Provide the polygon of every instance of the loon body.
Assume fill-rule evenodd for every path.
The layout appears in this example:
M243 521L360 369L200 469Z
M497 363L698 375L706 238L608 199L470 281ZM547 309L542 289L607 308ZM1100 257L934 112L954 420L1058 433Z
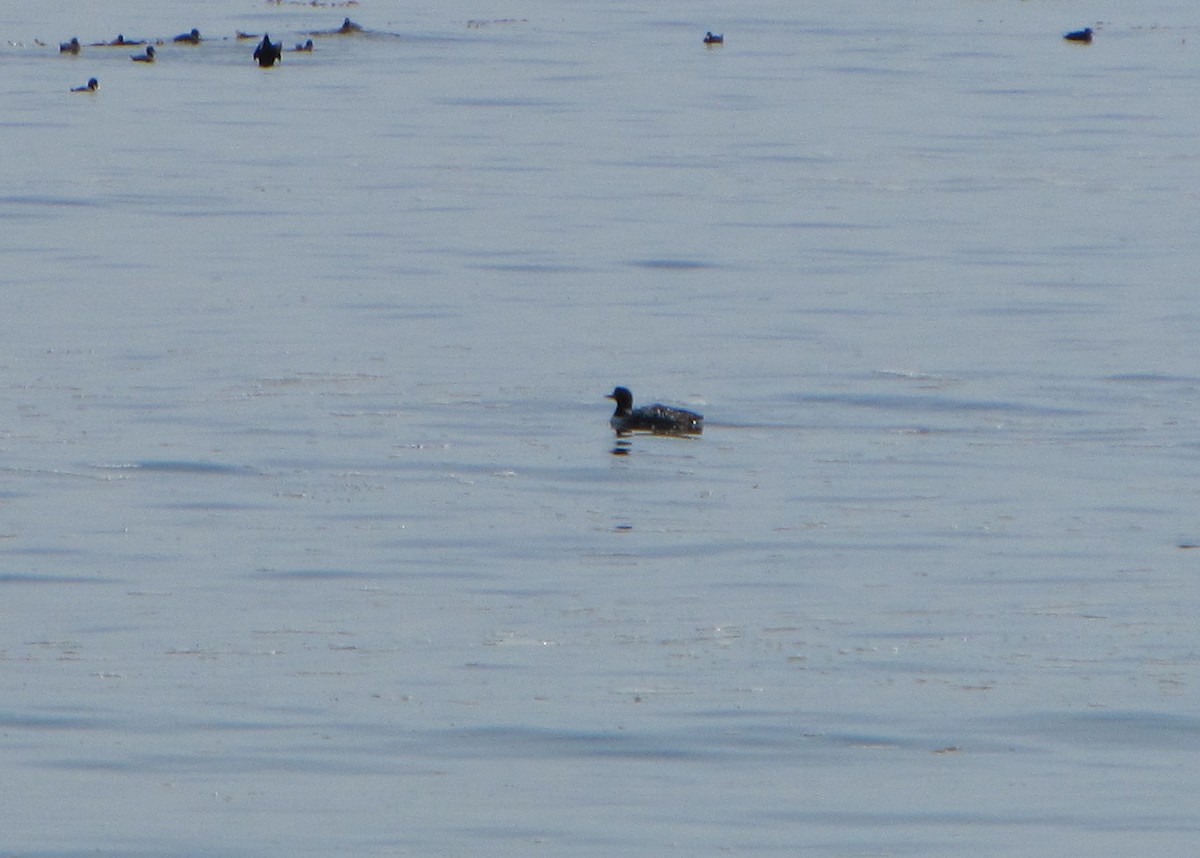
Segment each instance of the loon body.
M632 395L628 388L616 387L613 392L606 397L616 401L616 408L610 421L612 427L619 435L637 431L661 434L701 434L703 430L703 416L688 410L655 404L634 409Z

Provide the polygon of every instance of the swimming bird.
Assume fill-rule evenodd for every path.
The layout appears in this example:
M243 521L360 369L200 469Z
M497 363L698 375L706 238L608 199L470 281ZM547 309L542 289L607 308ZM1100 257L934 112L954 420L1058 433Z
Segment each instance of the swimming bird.
M127 40L121 33L116 38L108 42L103 42L91 43L91 46L101 47L139 46L145 44L145 40Z
M293 52L312 52L313 50L314 44L312 39L308 39L305 43L296 45Z
M1093 31L1090 27L1079 30L1068 32L1063 37L1065 40L1085 43L1091 43L1093 35Z
M72 88L70 92L95 92L98 88L98 80L95 78L90 78L86 85Z
M198 29L194 28L189 33L181 34L174 37L173 41L179 43L198 44L202 40Z
M306 35L320 36L355 33L363 30L362 26L354 22L349 17L345 17L340 27L329 30L321 30L309 31Z
M282 49L282 43L278 43L272 44L269 39L269 34L264 34L263 40L256 48L253 54L253 58L258 61L260 67L269 67L281 59Z
M715 34L707 31L703 41L705 45L723 44L724 38L723 34Z
M613 399L617 404L609 424L619 435L637 431L651 432L657 434L701 434L703 429L703 416L687 410L656 404L633 409L633 399L630 391L623 387L617 387L606 398Z
M81 50L81 45L77 37L74 37L68 41L60 43L60 52L78 55Z
M155 62L155 48L152 46L147 46L143 54L136 55L132 55L131 58L134 62L151 63Z

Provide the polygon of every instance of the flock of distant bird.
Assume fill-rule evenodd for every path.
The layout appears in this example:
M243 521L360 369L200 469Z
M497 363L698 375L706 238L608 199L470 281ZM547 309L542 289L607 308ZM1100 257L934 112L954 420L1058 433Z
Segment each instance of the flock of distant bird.
M142 63L154 63L157 57L155 45L162 45L167 40L128 40L121 33L111 41L90 43L88 47L132 47L145 46L142 53L131 55L131 61ZM264 34L261 41L253 51L253 59L262 67L270 67L281 60L284 52L282 42L272 43L268 34ZM313 31L308 34L314 36L349 34L363 31L362 27L347 17L340 27L331 30ZM194 28L188 32L177 35L169 41L183 45L196 45L204 41L198 29ZM60 53L80 55L84 46L76 36L59 44ZM85 85L71 88L71 92L97 92L99 85L97 78L90 78ZM311 38L295 45L292 52L313 52L315 42ZM236 39L257 39L258 35L236 32Z
M157 57L155 45L162 45L166 40L127 40L123 34L110 41L89 43L88 47L132 47L145 46L142 53L131 55L131 61L142 63L154 63ZM254 49L252 57L261 67L270 67L281 60L284 52L282 42L272 43L268 34L264 34L261 41ZM312 31L309 35L317 36L356 33L364 29L346 16L341 26L332 30ZM177 35L171 41L177 44L200 44L203 40L198 29L194 28L188 32ZM84 46L76 36L58 46L61 53L80 55ZM85 85L71 88L71 92L97 92L99 85L97 78L90 78ZM710 31L704 35L703 43L707 46L723 45L724 34L715 34ZM309 38L305 42L294 45L293 52L312 52L314 48L313 38ZM256 34L249 34L238 31L235 37L240 40L258 38Z
M156 58L155 44L163 44L163 39L150 44L145 40L127 40L120 33L113 41L91 43L91 47L145 46L144 52L130 56L134 62L153 63ZM270 67L282 59L283 49L282 42L272 43L268 34L264 34L261 42L255 47L252 57L262 67ZM313 36L343 34L361 32L363 28L347 16L340 27L332 30L310 32ZM1065 33L1063 39L1073 42L1091 43L1093 36L1091 27ZM189 32L175 36L172 41L179 44L198 44L203 40L198 30L194 28ZM60 44L60 52L79 55L83 46L77 37ZM724 35L707 31L702 42L709 47L724 44ZM99 86L97 78L90 78L85 85L72 88L71 92L96 92ZM306 42L296 44L292 52L311 52L314 48L314 42L310 37ZM258 36L237 31L237 39L252 39Z

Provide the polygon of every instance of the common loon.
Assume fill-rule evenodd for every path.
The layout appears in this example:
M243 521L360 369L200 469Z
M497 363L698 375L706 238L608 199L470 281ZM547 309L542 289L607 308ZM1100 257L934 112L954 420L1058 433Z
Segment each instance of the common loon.
M710 31L706 33L703 41L705 45L723 44L724 39L723 34L715 34Z
M254 49L253 58L258 62L261 67L269 67L281 59L282 49L282 43L272 44L269 39L269 34L264 34L263 41Z
M634 409L632 394L627 388L617 387L606 398L613 399L616 403L616 408L610 421L612 427L619 435L636 431L650 432L658 434L701 434L703 429L703 416L687 410L655 404Z
M87 84L77 87L72 88L70 92L95 92L98 88L98 80L93 77L88 80Z
M1089 43L1092 41L1093 31L1090 27L1079 30L1066 33L1063 38L1070 41Z
M198 44L202 40L198 29L194 28L188 33L181 34L174 37L173 41L177 43Z
M81 45L77 37L74 37L68 41L60 43L60 52L64 53L77 54L81 53Z
M155 62L155 48L152 46L147 46L143 54L133 55L130 57L134 62L151 63Z

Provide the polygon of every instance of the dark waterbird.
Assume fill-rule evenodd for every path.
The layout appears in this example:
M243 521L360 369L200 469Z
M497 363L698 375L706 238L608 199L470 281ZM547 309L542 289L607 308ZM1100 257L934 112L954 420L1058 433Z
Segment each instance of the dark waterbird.
M1090 27L1079 30L1069 32L1065 34L1063 38L1068 41L1084 43L1091 43L1093 36L1093 31Z
M617 387L606 398L613 399L617 404L609 423L619 435L637 431L664 434L682 435L701 434L703 429L703 416L688 410L655 404L634 409L632 394L627 388Z
M60 43L60 52L78 55L81 50L81 45L77 37L74 37L68 41Z
M261 67L269 67L281 59L282 51L282 42L273 44L269 40L269 34L264 34L263 40L254 50L253 57Z
M723 44L724 38L723 34L715 34L710 31L705 33L704 44L708 45Z
M134 46L139 46L145 44L145 40L127 40L121 33L112 41L91 43L91 46L98 47L111 47Z
M346 17L340 27L330 30L319 30L309 31L307 35L320 36L355 33L363 31L362 26L353 21L348 17Z
M199 44L201 41L201 37L198 29L194 28L188 33L186 33L175 36L173 40L175 43L194 44Z
M98 90L98 80L94 77L89 79L85 85L72 88L70 92L94 92Z
M296 52L313 52L314 43L311 38L302 44L297 44L293 50Z
M151 63L155 62L155 48L152 46L147 46L144 53L136 55L132 55L131 58L134 62Z

